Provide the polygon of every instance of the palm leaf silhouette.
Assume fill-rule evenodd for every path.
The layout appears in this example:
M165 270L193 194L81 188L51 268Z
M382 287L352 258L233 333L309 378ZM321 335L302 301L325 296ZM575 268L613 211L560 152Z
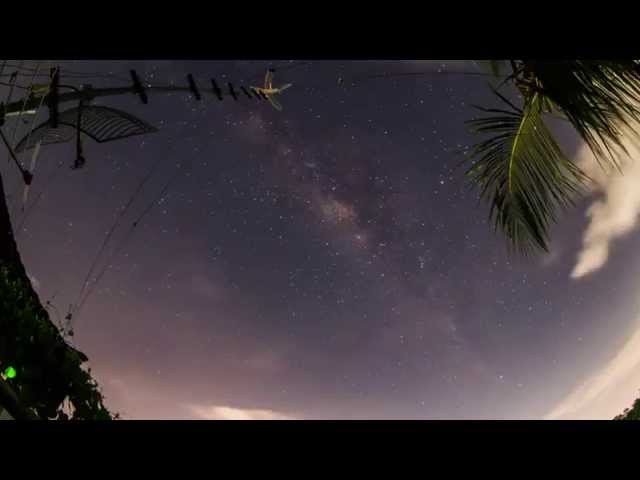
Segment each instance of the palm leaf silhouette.
M569 121L583 140L589 147L602 166L612 165L619 167L616 150L626 153L622 140L624 134L635 133L637 124L640 119L640 64L637 60L551 61L523 60L523 75L521 80L515 82L524 93L536 93L544 98Z
M543 121L543 114L550 111L550 101L539 93L535 93L526 100L522 110L516 107L499 93L495 92L506 105L504 109L479 109L490 115L468 122L477 133L491 136L476 145L471 155L472 165L466 173L481 190L481 197L487 199L491 205L490 217L496 227L506 235L509 245L525 254L538 250L548 251L549 226L556 220L557 210L572 205L574 197L581 189L587 178L564 154Z

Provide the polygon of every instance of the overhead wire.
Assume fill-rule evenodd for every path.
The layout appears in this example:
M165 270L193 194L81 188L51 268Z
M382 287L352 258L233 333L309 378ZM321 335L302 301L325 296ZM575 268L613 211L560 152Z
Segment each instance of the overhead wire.
M0 129L0 137L8 150L10 159L13 159L14 162L18 168L23 174L24 176L25 172L22 166L16 156L15 153L12 148L2 129Z
M429 70L428 71L410 72L395 72L375 74L363 75L359 77L357 76L353 79L356 83L362 80L368 80L388 78L405 77L409 76L413 77L417 76L442 75L453 75L472 76L495 77L497 76L495 74L482 72L462 71Z
M35 208L37 206L49 187L53 186L52 185L58 177L58 174L63 170L62 168L65 162L60 160L49 175L44 183L42 189L38 193L31 204L26 210L23 215L20 222L15 230L15 235L19 236Z
M33 152L31 166L27 171L31 180L28 182L25 181L22 206L23 208L30 189L30 186L40 149L38 144ZM21 115L24 111L27 103L31 97L30 95L25 97L17 119L16 119L11 142L12 142L12 147L15 151L16 143L16 137L20 122ZM44 101L45 95L42 95L39 103L31 119L30 125L26 139L30 138L32 134L36 119ZM17 199L17 192L21 186L19 183L18 185L11 195L13 201L14 217L20 202ZM42 63L46 63L50 65L50 62L39 62L37 65L28 87L29 91L33 89L35 78L41 67ZM50 79L49 86L52 84ZM54 78L52 74L50 78Z
M12 148L15 148L15 139L19 125L19 121L16 121L11 138ZM38 63L36 68L35 73L31 78L29 85L26 89L30 89L33 84L35 79L35 75L39 70L41 63ZM20 110L20 115L25 109L26 105L29 100L29 96L25 96L24 100L23 100L21 109Z
M106 260L102 268L98 271L90 285L85 291L84 294L77 303L73 311L73 322L77 321L84 306L95 290L104 276L111 267L113 259L120 255L125 247L128 243L141 221L152 209L158 201L157 197L134 221ZM169 188L169 181L160 192L163 196ZM74 322L71 326L75 326Z
M6 138L2 129L4 127L0 127L0 134L2 137L3 142L9 151L9 156L8 161L10 164L10 159L14 159L19 169L21 168L19 163L15 157L15 154ZM12 76L9 84L2 84L10 87L5 100L5 104L9 104L13 95L14 87L15 87L16 77ZM9 194L7 194L7 200L8 204L7 206L10 210L10 205L9 205L12 200L12 196ZM2 65L3 71L8 62L5 60ZM24 64L24 60L21 60L20 66Z
M14 75L10 80L10 84L4 84L3 82L3 85L8 86L10 87L9 91L5 100L5 105L10 103L12 98L14 89L15 87L16 78ZM3 64L3 69L6 64L7 63ZM21 64L25 63L21 60Z
M106 262L102 269L98 270L93 282L90 282L92 276L96 271L100 259L122 219L144 186L155 170L155 165L147 175L142 180L123 209L118 214L113 225L107 233L100 248L93 261L85 278L77 301L69 311L76 317L109 268L110 262ZM123 238L113 251L109 259L120 253L141 222L159 202L159 201L185 170L177 172L169 179L160 191L158 195L141 213L131 225ZM366 80L373 80L379 78L391 78L396 77L441 74L485 75L478 72L430 72L411 72L376 74L356 78L354 83L361 83ZM282 72L309 65L311 61L306 61L293 64L273 67L276 72ZM88 78L89 74L77 74L77 78ZM36 205L42 195L42 191L34 203ZM30 213L35 205L32 205L29 211ZM33 70L35 75L38 70ZM116 76L109 76L110 79Z
M154 197L134 220L131 224L119 243L114 249L105 262L102 268L95 277L90 287L86 290L84 295L78 303L73 315L77 318L79 313L93 293L111 265L112 260L121 253L131 238L142 221L165 196L168 191L179 178L181 174L185 173L191 170L192 166L192 160L183 171L179 166L177 171L173 174Z
M36 119L41 108L44 102L46 95L42 95L39 103L36 109L36 113L32 116L28 133L26 137L27 141L31 136L34 129ZM32 161L30 167L30 173L34 175L37 160L40 152L41 142L38 142L36 146L32 157ZM23 214L29 191L30 186L26 185L24 191L22 208ZM54 76L58 73L59 69L56 67L50 73L50 80L47 88L50 89L53 81Z
M75 71L71 69L63 68L61 76L72 78L101 78L116 79L125 82L130 82L131 78L126 78L112 73L96 72ZM34 67L30 67L8 64L9 68L13 67L19 71L28 72L34 72ZM17 73L21 76L28 76L30 73ZM38 76L47 76L47 74L38 74ZM4 75L9 77L9 74Z
M101 257L108 245L110 240L126 213L129 209L144 186L153 175L161 163L162 158L159 158L142 178L124 206L120 211L104 238L102 243L92 262L88 271L83 281L81 289L76 302L70 310L69 314L75 316L80 308L79 306L90 282L91 277L98 264Z
M62 318L58 309L52 302L56 295L54 294L51 299L50 299L45 302L45 307L47 310L51 309L54 313L56 317L56 325L57 325L59 329L63 329L62 324Z
M4 82L0 82L0 85L9 87L13 89L28 90L29 90L29 88L21 85L16 85L12 83Z
M167 193L180 177L189 173L193 166L193 161L190 160L184 170L178 167L177 171L173 174L159 191L157 195L152 199L131 224L129 228L121 239L120 243L115 247L110 256L96 276L91 286L85 293L84 297L75 311L74 317L78 317L79 313L95 290L100 282L111 266L112 260L116 257L121 254L124 248L132 237L144 218L160 203ZM239 165L233 165L228 168L221 169L217 172L218 178L221 178L222 173Z
M125 206L120 212L111 228L107 233L99 250L90 267L87 275L83 282L81 292L79 296L81 303L73 306L70 312L76 314L85 303L99 281L106 272L107 264L99 273L94 283L88 288L87 287L92 275L97 267L99 261L121 220L131 205L146 183L153 174L159 163L158 161L143 179L134 192ZM183 172L188 169L183 170L179 170L169 179L160 191L158 195L141 213L132 224L128 232L123 241L117 250L119 252L126 243L141 221L145 218L164 196ZM25 214L25 215L20 225L19 232L29 216L41 198L44 192L44 188ZM39 75L40 64L34 69L28 69L33 73L23 75L31 78L31 85ZM18 75L12 75L12 81L9 85L15 88L21 88L28 89L31 87L24 87L16 85L15 80ZM10 150L10 154L18 166L21 167L20 163L12 150ZM15 142L16 133L18 127L17 123L10 141ZM32 120L28 136L32 134L34 124ZM294 68L303 64L287 66L287 69ZM20 112L24 111L26 100L25 98ZM7 139L3 135L3 140L9 145ZM52 172L52 176L56 175L59 170ZM42 99L39 105L42 106Z

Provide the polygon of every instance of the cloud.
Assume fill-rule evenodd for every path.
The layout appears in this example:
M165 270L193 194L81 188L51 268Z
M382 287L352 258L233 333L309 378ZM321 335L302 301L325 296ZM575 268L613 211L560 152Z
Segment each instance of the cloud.
M206 404L197 399L186 400L184 389L178 386L166 391L167 385L153 380L149 381L148 376L141 373L127 372L127 378L111 371L102 371L103 383L107 400L112 410L119 413L125 419L203 420L291 420L295 419L292 415L268 409L250 409L238 408L226 405Z
M198 419L209 420L292 420L295 418L276 411L265 409L243 409L226 406L210 405L211 406L197 405L189 405L188 408Z
M637 395L637 390L640 383L640 326L610 362L603 368L590 376L546 415L544 419L609 419L623 411L625 407L630 406Z
M640 160L640 149L629 141L625 141L626 146L629 152L629 157L620 155L623 173L617 171L605 172L596 162L591 152L585 144L578 154L577 164L594 180L591 186L593 194L600 194L598 199L587 210L589 224L583 236L583 244L575 266L570 276L575 279L583 277L598 270L604 266L608 259L612 242L627 235L637 227L640 214Z

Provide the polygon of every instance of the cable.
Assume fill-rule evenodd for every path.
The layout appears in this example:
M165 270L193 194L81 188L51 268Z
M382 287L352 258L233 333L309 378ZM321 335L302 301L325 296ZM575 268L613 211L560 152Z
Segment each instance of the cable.
M168 191L179 178L182 173L185 174L192 169L193 163L191 160L188 166L183 170L179 170L174 173L155 197L132 223L120 242L112 252L104 266L95 278L90 288L86 292L74 314L76 318L80 311L99 283L106 273L110 266L112 259L119 255L135 232L136 228L140 225L142 221L164 197ZM233 165L228 168L222 169L218 171L218 179L220 179L222 174L239 165Z
M30 87L25 87L20 85L16 85L9 83L4 82L0 82L0 85L5 86L12 87L10 88L15 88L23 90L28 90L29 88Z
M36 113L32 118L30 127L29 132L26 138L29 138L32 134L37 114L40 110L43 104L46 95L42 95L40 99L40 102L36 110ZM48 89L50 89L53 81L54 76L59 72L59 68L57 67L50 72L49 77L50 75L50 80L48 84Z
M267 67L277 73L286 71L298 68L313 63L312 61L298 61L300 62L295 62L291 64L281 66ZM265 69L263 67L260 72L256 69L254 74L249 76L256 76L264 73Z
M273 67L274 72L279 72L288 71L294 69L311 64L313 62L311 61L302 61L288 65L279 67Z
M35 124L36 119L45 99L45 95L42 95L39 103L31 120L29 131L26 137L27 141L32 135ZM36 149L33 154L31 163L29 171L31 175L35 175L35 169L37 160L39 155L41 145L41 141L36 144ZM26 185L23 191L22 210L24 214L24 208L27 200L30 187L29 185ZM50 80L48 85L48 89L50 89L53 81L54 76L58 73L59 69L55 67L50 73Z
M24 226L31 215L36 206L39 202L43 196L49 186L53 184L54 181L62 170L63 164L64 166L64 161L60 161L58 164L50 174L45 183L43 187L34 200L29 208L25 212L22 218L20 223L15 230L15 235L19 236L22 231Z
M20 70L29 72L33 72L35 69L35 67L31 67L24 65L24 60L21 60L19 64L13 64L9 63L6 67L13 68L14 68L20 71Z
M0 131L0 137L7 148L10 158L13 159L16 165L20 171L26 184L31 181L29 172L24 169L18 160L13 149L10 145L1 128Z
M67 73L61 74L61 79L85 80L98 79L103 79L116 80L125 84L129 84L132 82L125 78L106 74L102 75L98 74L90 75L76 75ZM0 75L0 78L5 77L36 77L40 78L42 77L49 78L49 74L44 73L35 75L27 74L8 74ZM0 81L0 85L11 86L8 83ZM16 86L16 88L23 89L27 89L30 87Z
M0 74L0 77L8 77L12 78L21 77L48 77L49 75L45 73L21 73L17 71L15 71L12 73Z
M15 82L16 78L15 76L12 76L9 84L3 84L10 87L7 97L5 101L5 104L9 104L11 100L15 86ZM24 61L21 61L21 65L24 64Z
M408 76L444 75L483 76L496 78L495 74L482 72L458 71L423 71L421 72L409 72L387 73L359 76L355 78L351 83L361 83L366 80L370 80L386 78L392 78ZM130 79L114 74L110 74L95 72L84 72L69 70L65 70L61 77L65 78L84 79L101 78L121 81L126 84L130 83ZM292 64L270 67L276 72L285 72L312 64L312 61L300 61ZM28 67L22 67L22 70L33 72L36 69ZM0 77L14 76L15 74L0 74ZM30 76L30 74L24 73L18 73L17 76ZM256 69L255 73L250 74L249 77L257 76L259 73ZM10 86L10 84L0 82L0 85ZM47 76L47 74L37 74L37 76ZM197 74L203 78L206 74ZM16 67L15 65L9 64L8 67ZM25 87L16 86L16 88L29 88ZM500 75L497 77L505 77L505 75Z
M39 151L39 147L34 154L32 165L33 163L31 170L26 170L31 178L29 182L25 182L23 198L25 199L28 194L31 181L33 178L33 172ZM31 121L29 132L26 137L27 139L31 136L37 115L41 108L45 98L44 94L40 99L39 105L36 109ZM31 79L28 89L32 89L34 84L35 78L42 65L42 62L37 65L35 71ZM16 120L12 138L12 148L15 148L16 140L15 140L20 122ZM25 97L20 112L21 113L25 110L26 104L30 100L30 95ZM19 185L12 194L12 198L17 198L17 191L20 187ZM18 209L19 201L15 201L13 205L14 210ZM49 85L50 87L52 79L50 80ZM50 78L53 79L53 74ZM23 199L23 206L24 208L24 200ZM15 218L16 213L14 213Z
M75 305L79 305L87 288L87 286L100 258L107 246L112 236L123 217L130 207L146 183L151 177L162 161L160 157L152 166L147 173L141 180L136 188L108 231L99 250L98 251L84 279L77 301ZM78 311L77 307L76 309L70 309L69 314L76 315Z
M81 78L102 78L117 79L126 83L130 83L130 79L114 74L105 73L99 72L84 72L64 69L64 76L70 77ZM33 72L35 68L23 66L21 67L17 65L13 64L9 64L8 67L11 68L11 67L16 68L20 71ZM30 73L18 73L19 76L28 76ZM38 76L49 76L46 74L38 74ZM4 76L10 76L8 74Z
M368 75L362 75L359 80L356 76L353 81L356 83L363 80L367 80L408 76L442 75L454 75L473 76L496 77L496 75L490 73L461 71L424 71L420 72L407 72L387 73Z
M60 330L61 328L62 330L62 320L59 311L51 301L52 299L45 302L45 308L48 309L52 309L56 317L56 324Z
M87 290L84 297L81 301L74 314L76 318L88 299L92 295L100 281L103 278L110 266L112 259L119 255L135 232L136 228L140 225L141 221L147 216L166 194L173 184L175 183L182 173L188 172L192 167L192 161L184 170L177 170L172 177L170 177L161 190L133 222L123 237L120 242L112 252L104 266L95 277L90 289Z
M9 84L2 83L2 84L10 87L7 96L5 100L5 105L10 103L13 93L15 86L16 76L12 75ZM7 207L8 211L11 211L11 202L13 201L13 197L7 193ZM9 154L15 157L15 153L11 150L10 146L6 140L3 133L2 134L3 140L5 144L9 150ZM7 63L6 60L3 63L2 68L4 69ZM21 60L20 65L24 65L24 60Z
M16 120L12 136L11 143L13 149L15 146L15 138L19 124L18 120L17 122ZM36 69L35 74L33 75L29 84L31 86L33 85L35 78L35 76L39 70L41 64L39 63L38 62ZM29 98L30 97L26 96L23 102L20 111L21 114L24 111ZM27 87L28 90L31 87Z

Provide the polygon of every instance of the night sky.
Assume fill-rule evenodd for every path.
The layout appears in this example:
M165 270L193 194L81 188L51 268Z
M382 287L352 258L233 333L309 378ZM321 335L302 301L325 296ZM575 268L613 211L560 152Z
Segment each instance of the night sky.
M205 94L199 103L187 94L150 94L148 106L132 95L95 100L97 104L123 109L159 128L157 133L100 145L85 138L86 168L73 171L74 143L42 147L27 207L45 190L16 237L23 258L43 302L50 300L62 318L78 297L85 276L114 220L151 168L157 167L122 218L99 262L108 268L74 321L73 344L86 353L110 409L132 419L230 418L389 419L545 418L566 407L570 418L610 418L630 404L640 386L631 368L611 380L598 373L618 356L638 326L636 293L640 287L639 235L633 229L612 243L605 266L581 278L571 278L589 221L585 214L601 192L585 199L554 228L551 254L527 259L508 254L505 242L488 223L488 209L469 186L459 165L475 140L463 123L477 114L472 105L496 106L485 77L446 72L481 71L473 62L407 61L94 61L58 62L63 70L110 73L123 78L91 78L93 87L126 85L131 67L150 84L186 84L185 75L192 72ZM287 67L275 73L275 84L295 84L279 98L285 109L279 113L266 102L218 100L209 92L209 78L260 87L268 66ZM8 192L22 194L15 168L3 160L1 170ZM366 79L353 87L352 80L378 74L428 71L432 75ZM582 146L564 130L559 132L569 152L578 156ZM584 401L584 391L595 376L607 385ZM136 228L131 223L150 205L151 209ZM14 226L24 221L19 206L14 209ZM581 405L582 410L573 412L567 402Z

